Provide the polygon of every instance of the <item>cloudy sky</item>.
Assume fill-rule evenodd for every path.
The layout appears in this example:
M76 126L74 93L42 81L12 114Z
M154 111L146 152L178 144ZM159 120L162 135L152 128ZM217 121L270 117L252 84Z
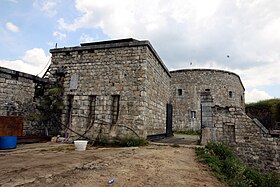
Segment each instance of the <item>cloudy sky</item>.
M280 98L280 3L276 0L165 0L28 0L1 0L0 5L0 66L9 68L37 75L44 72L44 68L50 63L49 49L54 47L57 42L58 47L76 46L80 43L113 39L126 38L144 39L150 41L168 68L172 70L183 68L206 68L228 70L239 74L246 89L246 103L271 98Z

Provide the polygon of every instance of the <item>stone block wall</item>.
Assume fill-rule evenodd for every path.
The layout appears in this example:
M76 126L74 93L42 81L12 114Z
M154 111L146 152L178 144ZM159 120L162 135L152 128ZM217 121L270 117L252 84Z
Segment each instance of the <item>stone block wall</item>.
M35 85L32 80L21 77L17 78L18 77L13 77L12 74L8 74L5 72L0 72L0 115L6 116L13 115L18 115L19 111L18 110L19 105L23 104L24 103L32 102L33 100ZM10 72L14 72L11 70L1 68L2 70L6 70Z
M35 112L36 108L34 99L35 87L37 83L45 84L47 81L41 78L28 74L6 68L0 67L0 116L16 116L25 115L31 112ZM27 121L25 118L23 128L23 136L30 135L45 135L46 130L42 125L35 122Z
M157 134L162 134L166 133L166 104L170 102L170 76L169 72L167 73L166 69L163 64L158 62L158 60L151 50L147 50L148 57L146 61L145 66L146 71L145 80L144 84L146 88L145 103L145 119L144 123L145 123L147 127L147 131L150 135Z
M269 132L261 123L256 120L252 119L246 115L243 109L236 107L217 107L217 106L213 108L213 117L214 127L213 131L216 132L216 141L224 142L228 144L233 147L236 152L241 159L250 165L251 165L266 171L276 170L276 171L280 172L280 159L279 155L280 151L280 138L276 137L272 137L268 132Z
M240 79L239 76L234 73L220 70L202 69L187 69L185 70L181 70L171 71L171 83L172 103L174 107L174 113L173 120L174 130L199 130L201 127L201 93L209 92L212 97L214 105L223 106L235 106L240 107L244 110L244 88Z
M64 124L69 125L74 130L82 134L87 132L86 136L94 139L100 136L107 138L137 133L140 136L145 137L148 135L159 132L164 132L165 128L165 116L166 110L163 109L168 101L169 92L167 88L169 87L168 70L163 69L162 63L153 50L151 53L152 47L147 41L125 40L84 44L80 47L57 49L52 49L52 63L50 69L50 79L59 82L63 85L64 91L64 100L65 108L63 111L62 120ZM72 133L69 136L76 137L78 136Z

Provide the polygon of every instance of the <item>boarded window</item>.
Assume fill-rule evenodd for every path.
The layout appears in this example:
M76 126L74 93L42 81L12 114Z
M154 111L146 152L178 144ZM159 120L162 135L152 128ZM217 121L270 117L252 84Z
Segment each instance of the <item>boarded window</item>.
M78 78L79 78L78 74L75 73L71 75L70 86L70 90L76 90L78 86Z
M196 119L196 111L191 111L191 117L192 119Z
M67 108L66 121L66 125L68 125L72 122L71 118L72 118L73 102L74 96L72 95L68 95L67 98Z
M90 95L89 98L89 109L88 120L88 124L87 128L88 127L94 123L95 118L95 114L96 100L96 96L94 95Z
M112 124L116 124L118 119L119 111L119 105L120 95L112 95Z
M178 95L181 96L182 94L182 89L178 89L177 92L178 90Z

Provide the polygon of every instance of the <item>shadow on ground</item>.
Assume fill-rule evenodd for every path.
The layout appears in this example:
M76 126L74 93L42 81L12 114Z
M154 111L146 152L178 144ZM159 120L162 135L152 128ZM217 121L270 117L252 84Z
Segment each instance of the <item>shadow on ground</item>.
M169 144L187 145L199 145L200 140L200 136L196 135L184 135L174 134L174 136L165 138L164 139L154 140L153 142Z

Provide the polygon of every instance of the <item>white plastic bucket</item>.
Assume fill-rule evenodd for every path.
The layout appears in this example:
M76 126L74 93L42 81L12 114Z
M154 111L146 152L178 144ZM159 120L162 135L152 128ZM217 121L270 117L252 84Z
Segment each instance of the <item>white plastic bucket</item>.
M75 143L74 144L76 149L74 150L79 151L85 151L86 149L86 148L88 141L84 140L77 140L73 142Z

